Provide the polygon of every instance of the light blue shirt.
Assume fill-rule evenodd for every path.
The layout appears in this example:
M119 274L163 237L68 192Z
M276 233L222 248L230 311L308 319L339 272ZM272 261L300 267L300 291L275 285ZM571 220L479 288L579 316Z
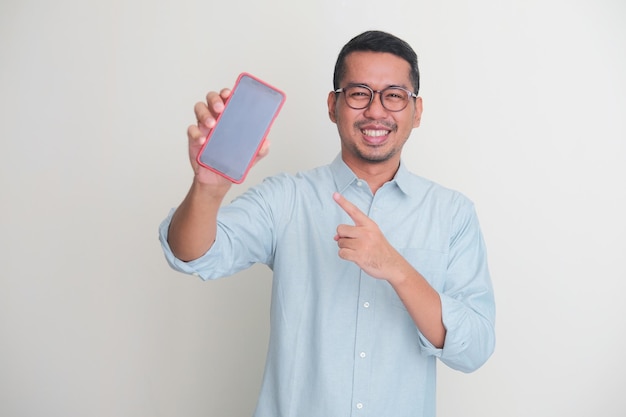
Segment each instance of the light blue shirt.
M495 307L483 240L473 204L461 194L410 173L402 163L394 179L383 186L373 195L366 182L359 179L338 156L331 164L296 175L281 174L267 179L219 210L217 240L204 257L185 263L173 256L166 241L171 214L161 225L160 237L168 261L173 268L208 280L231 275L256 263L264 263L273 270L272 298L270 318L271 330L266 367L255 417L435 417L436 358L455 369L469 373L481 366L493 352L495 341L494 329ZM437 349L420 333L397 295L388 282L368 276L354 263L340 259L334 238L338 224L352 224L351 220L331 197L337 190L377 223L388 240L428 281L440 294L444 323L447 333L443 349Z

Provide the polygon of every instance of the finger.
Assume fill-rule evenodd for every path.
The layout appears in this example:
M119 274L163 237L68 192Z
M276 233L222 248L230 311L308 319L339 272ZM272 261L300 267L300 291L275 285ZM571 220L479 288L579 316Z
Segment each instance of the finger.
M212 91L207 94L206 99L208 109L210 110L212 114L217 115L223 111L226 101L230 95L230 89L222 89L219 93Z
M206 103L200 102L195 105L194 109L198 123L199 128L205 127L211 130L214 126L218 117L223 111L225 107L225 103L231 95L231 89L222 89L219 94L213 91L208 93L206 96Z
M257 154L257 158L256 156L257 161L265 157L269 153L270 149L270 141L266 139L263 143L258 153Z
M220 91L220 96L224 102L226 102L230 96L232 92L230 89L226 88L225 88Z
M353 248L346 246L338 245L338 256L342 259L354 262L357 262L358 258L358 251Z
M342 225L337 226L335 240L339 241L341 239L354 239L359 237L359 228L356 226L342 224Z
M354 221L355 225L363 225L368 224L370 220L368 216L363 213L359 208L346 199L339 193L333 193L333 198L337 203L350 217Z
M216 120L217 115L214 116L209 109L206 103L202 102L198 102L194 107L194 111L197 121L197 127L205 129L211 129L215 126Z
M266 139L261 146L255 158L254 163L255 164L259 162L262 159L269 153L270 143L267 139Z
M201 128L196 125L190 125L187 130L188 138L191 145L202 145L205 140L207 135L206 132L206 128Z

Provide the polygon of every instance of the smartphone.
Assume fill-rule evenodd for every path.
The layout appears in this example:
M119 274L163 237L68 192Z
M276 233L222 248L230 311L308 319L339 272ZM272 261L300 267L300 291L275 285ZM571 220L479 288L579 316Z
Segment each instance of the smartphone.
M243 182L274 121L282 107L286 97L283 92L246 72L239 75L230 96L227 100L223 112L218 116L216 124L210 132L197 158L199 164L221 175L234 183L239 183Z

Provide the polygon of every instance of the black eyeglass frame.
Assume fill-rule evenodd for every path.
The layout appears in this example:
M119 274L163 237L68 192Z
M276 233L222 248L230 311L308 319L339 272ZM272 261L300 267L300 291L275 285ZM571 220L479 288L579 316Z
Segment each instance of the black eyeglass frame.
M345 90L349 88L358 87L364 88L370 91L370 100L365 106L361 107L355 107L351 105L347 99L346 104L351 108L356 110L360 110L368 108L372 103L377 92L381 98L381 103L384 108L389 111L394 112L398 112L404 110L408 105L410 98L416 99L419 95L403 87L397 86L390 86L385 88L381 90L374 90L369 86L365 84L349 84L351 85L334 90L334 93L338 94L344 92L345 94ZM383 92L390 90L391 89L402 90L409 94L409 99L406 103L405 106L400 109L394 110L389 109L385 105L385 101L383 98Z

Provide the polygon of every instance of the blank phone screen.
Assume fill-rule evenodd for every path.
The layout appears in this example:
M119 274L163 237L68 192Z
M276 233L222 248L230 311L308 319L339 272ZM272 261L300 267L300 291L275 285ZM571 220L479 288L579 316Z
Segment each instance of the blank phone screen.
M242 74L215 126L208 136L206 144L199 157L199 162L236 182L241 182L244 178L284 100L284 95L279 91L248 75Z

